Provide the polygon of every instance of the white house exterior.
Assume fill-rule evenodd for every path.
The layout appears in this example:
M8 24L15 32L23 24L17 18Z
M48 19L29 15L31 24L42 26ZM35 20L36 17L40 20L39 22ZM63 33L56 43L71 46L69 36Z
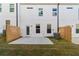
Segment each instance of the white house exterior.
M66 3L68 4L64 3L66 4L62 3L58 4L52 3L47 4L49 3L37 3L39 4L33 3L18 3L20 4L14 3L9 4L11 3L3 3L5 4L0 4L0 10L1 8L0 15L0 27L6 28L5 27L5 23L6 25L5 21L8 20L10 20L11 24L11 25L15 26L19 26L21 29L21 35L25 37L26 36L39 36L37 37L42 36L53 36L53 33L57 33L57 27L63 27L69 25L67 26L71 26L72 30L72 38L77 37L79 37L79 4L73 3L72 4ZM72 42L75 42L76 40L77 39L73 39ZM12 9L12 11L9 10Z
M72 30L72 41L73 43L77 43L78 42L79 44L79 38L78 40L79 36L79 4L60 4L59 7L59 27L63 27L68 25L71 26ZM75 39L76 38L78 39Z
M79 37L79 34L77 33L76 32L76 25L79 24L79 5L77 4L60 4L59 7L59 23L60 27L64 26L71 25L72 31L72 37Z
M21 30L22 36L53 36L53 33L56 32L57 32L57 15L53 15L53 9L56 9L56 13L57 11L57 4L47 4L49 5L45 4L25 4L21 3L19 6L19 18L20 16L19 21L19 25L22 31ZM48 30L50 31L52 31L47 33L47 26L52 28L48 28L52 30ZM42 9L42 12L43 14L40 15L39 13L41 12L39 9ZM39 26L41 28L35 28ZM26 28L29 27L29 30ZM38 32L40 33L37 33Z
M21 29L21 35L24 36L53 36L54 31L56 34L57 30L57 4L30 4L22 3L18 4L14 3L3 3L5 4L0 4L0 10L1 8L0 15L0 24L1 28L5 28L4 29L6 28L5 24L6 26L6 20L10 20L10 25L17 26L19 26ZM42 16L38 14L42 11L43 15L42 13ZM53 13L53 9L56 9L55 13L54 11ZM13 9L15 10L11 12L10 10ZM47 31L47 27L48 29L48 34ZM29 29L26 28L29 27ZM39 33L35 33L38 32L39 31ZM29 9L32 8L34 9ZM41 9L43 10L38 10ZM56 12L56 16L55 14Z
M16 4L15 2L14 7L12 4L4 3L2 4L0 4L0 27L4 28L5 30L5 26L6 22L4 21L9 20L10 20L11 25L15 26L16 24ZM14 8L14 12L10 12L10 8ZM12 5L12 6L11 7L11 5Z

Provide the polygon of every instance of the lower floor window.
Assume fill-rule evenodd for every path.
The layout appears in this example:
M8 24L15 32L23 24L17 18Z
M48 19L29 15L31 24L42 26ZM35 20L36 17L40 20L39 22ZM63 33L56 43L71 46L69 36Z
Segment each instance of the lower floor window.
M36 24L36 33L40 33L40 24ZM51 24L47 24L47 33L51 33Z
M0 9L0 13L2 11L1 7Z
M36 33L40 33L40 24L36 24Z
M40 29L36 29L36 33L40 33Z
M47 29L47 33L51 33L51 29Z
M51 24L47 24L47 33L51 33Z
M79 24L76 24L76 33L79 33Z

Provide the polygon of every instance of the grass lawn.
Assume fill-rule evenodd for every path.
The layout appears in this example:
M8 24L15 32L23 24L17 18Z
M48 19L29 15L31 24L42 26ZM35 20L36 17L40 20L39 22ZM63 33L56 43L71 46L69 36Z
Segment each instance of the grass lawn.
M53 38L50 37L49 39L54 42L54 45L10 45L5 41L5 37L0 37L0 55L5 56L9 56L7 55L12 56L30 56L28 55L33 56L47 56L45 55L49 56L53 55L52 56L54 55L55 56L61 56L65 55L67 56L70 55L68 56L73 55L79 55L79 45L77 45L64 41L66 40L61 39L57 40Z

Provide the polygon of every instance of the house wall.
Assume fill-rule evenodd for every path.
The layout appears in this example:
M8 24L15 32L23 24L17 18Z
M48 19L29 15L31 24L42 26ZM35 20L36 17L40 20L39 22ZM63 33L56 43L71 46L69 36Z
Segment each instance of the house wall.
M27 4L29 5L23 4L25 5L20 4L19 9L19 14L20 12L19 17L19 25L22 31L21 30L22 36L26 36L26 26L30 26L30 36L52 36L54 32L57 32L57 16L52 16L52 8L57 8L57 5L31 5ZM52 33L51 34L47 34L47 24L51 24L52 26ZM37 25L35 24L40 24L41 33L40 34L36 34L36 31L35 33L36 29L35 26ZM43 8L43 16L38 16L38 11L39 13L38 8ZM33 9L27 9L27 7L33 7Z
M79 5L71 4L72 5L68 5L64 4L66 5L62 4L64 5L60 4L59 7L59 26L62 27L70 25L72 29L72 37L79 37L79 34L77 33L76 32L76 24L79 24ZM72 9L67 9L68 7L72 7Z
M10 20L11 25L16 26L16 2L15 5L14 12L10 12L9 10L10 8L9 3L2 3L2 12L0 12L0 27L5 29L6 24L6 20ZM12 2L12 4L13 4L13 3Z
M57 32L57 16L53 16L52 13L52 8L57 8L57 4L23 4L19 3L17 9L18 7L18 17L19 21L18 19L18 24L21 29L21 34L22 36L26 36L26 26L29 26L30 28L30 36L53 36L53 33L56 32ZM59 4L59 27L71 26L72 30L72 38L75 37L79 37L79 34L77 33L76 32L76 24L79 24L79 4ZM12 21L10 22L12 26L16 26L17 21L16 18L16 3L14 3L15 5L14 11L15 10L14 12L10 12L9 9L10 8L8 3L2 3L2 12L0 12L0 28L4 28L5 30L5 23L6 25L5 21L8 20ZM51 34L47 34L47 24L51 24L52 26L52 33ZM40 34L36 34L36 24L40 24L40 28L41 30ZM39 13L38 8L43 8L43 16L38 16L38 11ZM27 7L33 7L33 9L27 9ZM76 39L71 40L74 42ZM72 9L67 9L67 8L71 8ZM78 39L77 41L79 41Z

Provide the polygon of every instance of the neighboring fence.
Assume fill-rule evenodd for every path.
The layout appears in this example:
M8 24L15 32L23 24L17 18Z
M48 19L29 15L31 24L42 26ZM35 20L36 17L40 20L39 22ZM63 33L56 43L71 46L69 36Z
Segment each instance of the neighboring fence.
M66 41L71 42L71 37L72 39L71 35L72 37L71 32L71 27L69 26L64 26L66 27L61 27L60 26L59 31L61 38L65 39Z
M7 26L6 31L6 41L9 42L14 40L20 37L21 36L20 33L20 28L15 26Z

